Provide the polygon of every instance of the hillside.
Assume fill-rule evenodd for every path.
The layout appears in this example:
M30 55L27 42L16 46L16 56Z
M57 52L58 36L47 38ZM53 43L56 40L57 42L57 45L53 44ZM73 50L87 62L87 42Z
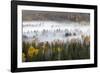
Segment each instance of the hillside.
M67 12L54 12L40 11L31 11L27 10L29 11L23 10L22 13L22 17L23 21L53 21L62 22L67 20L77 22L84 22L82 21L89 22L90 20L90 14L86 13L73 13L69 12L71 13Z

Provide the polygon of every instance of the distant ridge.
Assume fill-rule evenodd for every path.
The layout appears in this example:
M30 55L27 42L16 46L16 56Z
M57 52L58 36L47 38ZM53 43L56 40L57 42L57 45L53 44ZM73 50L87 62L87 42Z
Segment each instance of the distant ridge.
M88 13L79 13L65 12L55 12L41 11L37 11L27 10L23 10L22 13L22 17L23 21L43 21L41 20L46 21L44 20L49 21L58 21L59 22L68 20L78 22L86 21L84 22L90 22L90 14Z

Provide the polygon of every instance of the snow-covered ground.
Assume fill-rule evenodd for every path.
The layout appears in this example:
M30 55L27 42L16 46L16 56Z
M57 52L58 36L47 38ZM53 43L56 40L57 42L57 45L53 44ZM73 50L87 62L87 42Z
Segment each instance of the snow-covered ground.
M68 21L64 22L47 21L32 21L30 22L23 22L23 36L26 36L25 38L23 37L23 41L29 42L33 42L31 41L34 40L34 39L39 41L40 42L44 42L46 41L51 42L55 40L65 41L65 42L70 40L71 39L75 38L76 39L80 39L81 41L82 37L80 36L85 35L83 36L90 35L90 30L89 23L84 22L82 23L77 23Z

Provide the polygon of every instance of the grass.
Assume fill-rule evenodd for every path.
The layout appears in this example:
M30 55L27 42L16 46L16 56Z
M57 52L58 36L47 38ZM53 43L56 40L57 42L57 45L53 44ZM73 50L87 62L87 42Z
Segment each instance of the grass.
M41 61L49 61L64 60L76 60L85 59L89 59L90 57L90 42L88 37L86 37L84 38L82 43L80 42L74 41L73 43L72 41L64 43L65 42L51 42L53 43L45 42L41 42L41 43L34 41L32 43L28 43L27 41L27 43L23 42L23 46L22 50L23 52L22 57L22 61L25 62Z

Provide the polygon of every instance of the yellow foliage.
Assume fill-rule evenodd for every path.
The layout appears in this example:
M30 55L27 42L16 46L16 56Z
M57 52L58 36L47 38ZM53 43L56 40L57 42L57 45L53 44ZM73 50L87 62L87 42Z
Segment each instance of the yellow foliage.
M31 57L32 57L38 54L38 49L36 49L31 46L28 50L28 56Z
M35 49L35 55L37 55L39 50L37 49Z
M90 42L90 36L86 36L84 39L84 43L89 44Z
M61 48L57 48L58 52L61 52L62 51Z
M25 53L22 53L22 61L25 62L26 58L25 57Z

